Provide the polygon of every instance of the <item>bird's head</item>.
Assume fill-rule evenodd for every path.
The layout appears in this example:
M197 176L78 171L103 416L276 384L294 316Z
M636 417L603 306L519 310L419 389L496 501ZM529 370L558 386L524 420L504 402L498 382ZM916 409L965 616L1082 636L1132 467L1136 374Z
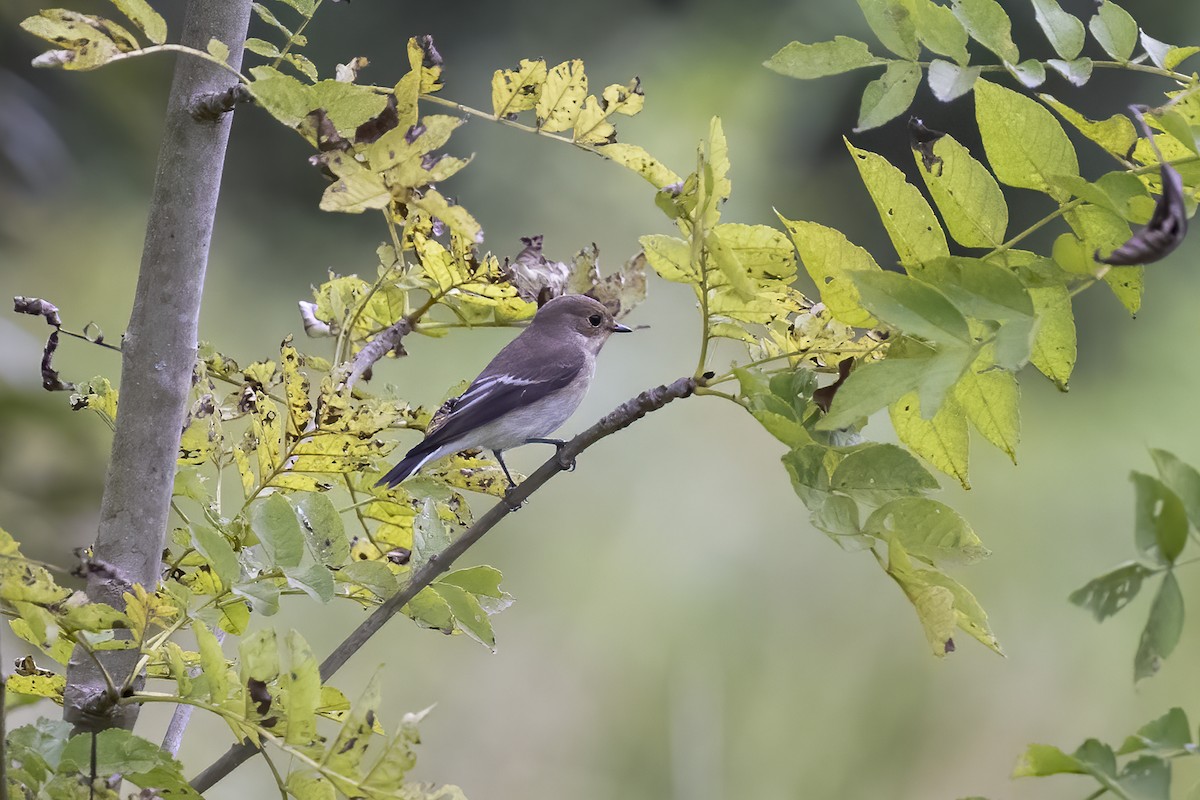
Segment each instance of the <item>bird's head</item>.
M607 307L594 299L583 295L573 294L559 296L549 301L538 310L531 325L543 330L553 336L564 338L569 335L580 335L597 352L612 333L632 332L630 328L617 322Z

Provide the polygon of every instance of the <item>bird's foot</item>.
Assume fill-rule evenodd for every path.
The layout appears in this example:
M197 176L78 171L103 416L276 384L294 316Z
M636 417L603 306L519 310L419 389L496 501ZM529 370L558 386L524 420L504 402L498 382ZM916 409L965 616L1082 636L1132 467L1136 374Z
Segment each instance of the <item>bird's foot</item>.
M533 443L552 444L556 449L556 457L561 468L565 471L574 471L576 464L575 457L563 457L563 451L567 444L565 440L546 438L529 438L525 443Z

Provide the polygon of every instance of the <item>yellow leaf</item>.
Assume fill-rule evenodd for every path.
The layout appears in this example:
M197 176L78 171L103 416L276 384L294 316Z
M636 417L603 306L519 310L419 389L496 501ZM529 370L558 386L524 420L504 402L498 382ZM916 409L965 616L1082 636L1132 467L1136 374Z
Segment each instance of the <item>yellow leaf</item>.
M965 489L971 488L968 479L969 439L966 415L953 395L949 396L931 419L922 419L917 393L911 392L890 405L889 412L896 434L913 452L927 460L942 472L957 479Z
M65 689L66 679L64 675L52 674L32 674L24 675L15 673L9 675L5 682L6 691L13 693L48 698L61 706L63 702L63 693Z
M300 370L302 358L292 343L292 337L289 333L281 345L281 362L283 385L288 407L286 434L289 440L294 440L307 430L313 418L312 404L309 398L309 378Z
M188 465L197 465L205 462L220 443L220 435L217 429L218 420L215 416L192 419L188 426L183 432L180 439L178 463Z
M540 97L547 75L547 65L543 59L534 60L522 59L515 70L497 70L492 77L492 101L494 114L498 117L507 117L535 107Z
M250 462L245 449L240 445L236 445L233 449L234 460L237 467L245 497L249 498L254 489L256 479L251 467Z
M1033 341L1031 360L1035 367L1065 392L1077 357L1076 330L1070 294L1066 288L1060 285L1050 285L1043 287L1028 287L1039 323Z
M264 392L255 390L253 408L251 414L252 425L251 430L257 455L260 480L265 479L280 469L281 465L280 449L281 445L281 428L277 404Z
M611 84L605 88L602 95L605 109L608 113L617 113L628 116L636 115L643 109L645 98L639 79L635 77L629 85Z
M613 142L616 136L616 128L607 120L611 112L605 110L594 95L589 95L585 100L582 108L574 123L573 140L583 144L603 144Z
M559 64L549 71L540 96L535 106L538 129L549 132L554 132L572 129L581 110L587 93L588 84L582 61L577 59Z
M118 391L114 389L107 378L98 377L79 385L77 393L73 394L70 401L72 410L93 410L110 425L114 425L117 415Z
M1019 406L1019 385L1014 375L1008 371L997 369L978 371L974 367L965 373L953 389L953 395L971 422L986 439L1009 456L1016 463L1015 451L1019 440L1020 427Z
M661 189L681 182L681 177L652 156L643 148L638 145L616 142L597 147L597 151L600 155L636 172L656 188Z
M350 153L342 151L331 151L316 158L339 178L327 187L322 196L319 207L323 210L350 213L360 213L369 209L379 209L387 207L392 202L392 194L382 177L355 160Z

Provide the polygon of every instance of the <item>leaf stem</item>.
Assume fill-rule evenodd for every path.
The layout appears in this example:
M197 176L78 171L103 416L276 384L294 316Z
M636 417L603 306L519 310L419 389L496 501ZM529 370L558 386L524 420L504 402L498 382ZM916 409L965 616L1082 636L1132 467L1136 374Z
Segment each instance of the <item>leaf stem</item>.
M290 51L298 38L300 38L306 28L323 2L323 0L316 0L313 4L312 10L303 20L294 32L291 33L287 41L276 59L272 62L271 67L276 70Z
M236 77L240 83L248 87L251 82L237 70L220 59L205 51L179 44L161 44L122 53L111 57L104 63L109 63L164 52L178 52L193 56L209 62Z
M544 131L539 128L525 124L471 107L466 105L431 94L421 94L419 100L455 109L470 116L501 124L522 131L568 144L593 153L602 154L596 147L576 141L572 138L559 134Z

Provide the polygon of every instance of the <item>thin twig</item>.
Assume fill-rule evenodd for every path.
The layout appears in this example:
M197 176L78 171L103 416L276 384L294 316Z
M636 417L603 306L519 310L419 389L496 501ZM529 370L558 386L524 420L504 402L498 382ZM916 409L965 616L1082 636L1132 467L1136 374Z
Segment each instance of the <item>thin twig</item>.
M660 409L672 401L693 394L698 385L694 377L685 377L666 385L647 390L619 406L595 424L562 446L560 450L474 523L468 530L414 573L402 589L386 601L337 646L320 666L321 682L327 681L396 613L406 605L420 592L451 567L455 561L498 523L527 500L534 492L559 473L571 469L577 456L596 442L623 429L647 414ZM206 791L259 750L255 745L247 742L233 747L193 779L192 786L199 792Z

